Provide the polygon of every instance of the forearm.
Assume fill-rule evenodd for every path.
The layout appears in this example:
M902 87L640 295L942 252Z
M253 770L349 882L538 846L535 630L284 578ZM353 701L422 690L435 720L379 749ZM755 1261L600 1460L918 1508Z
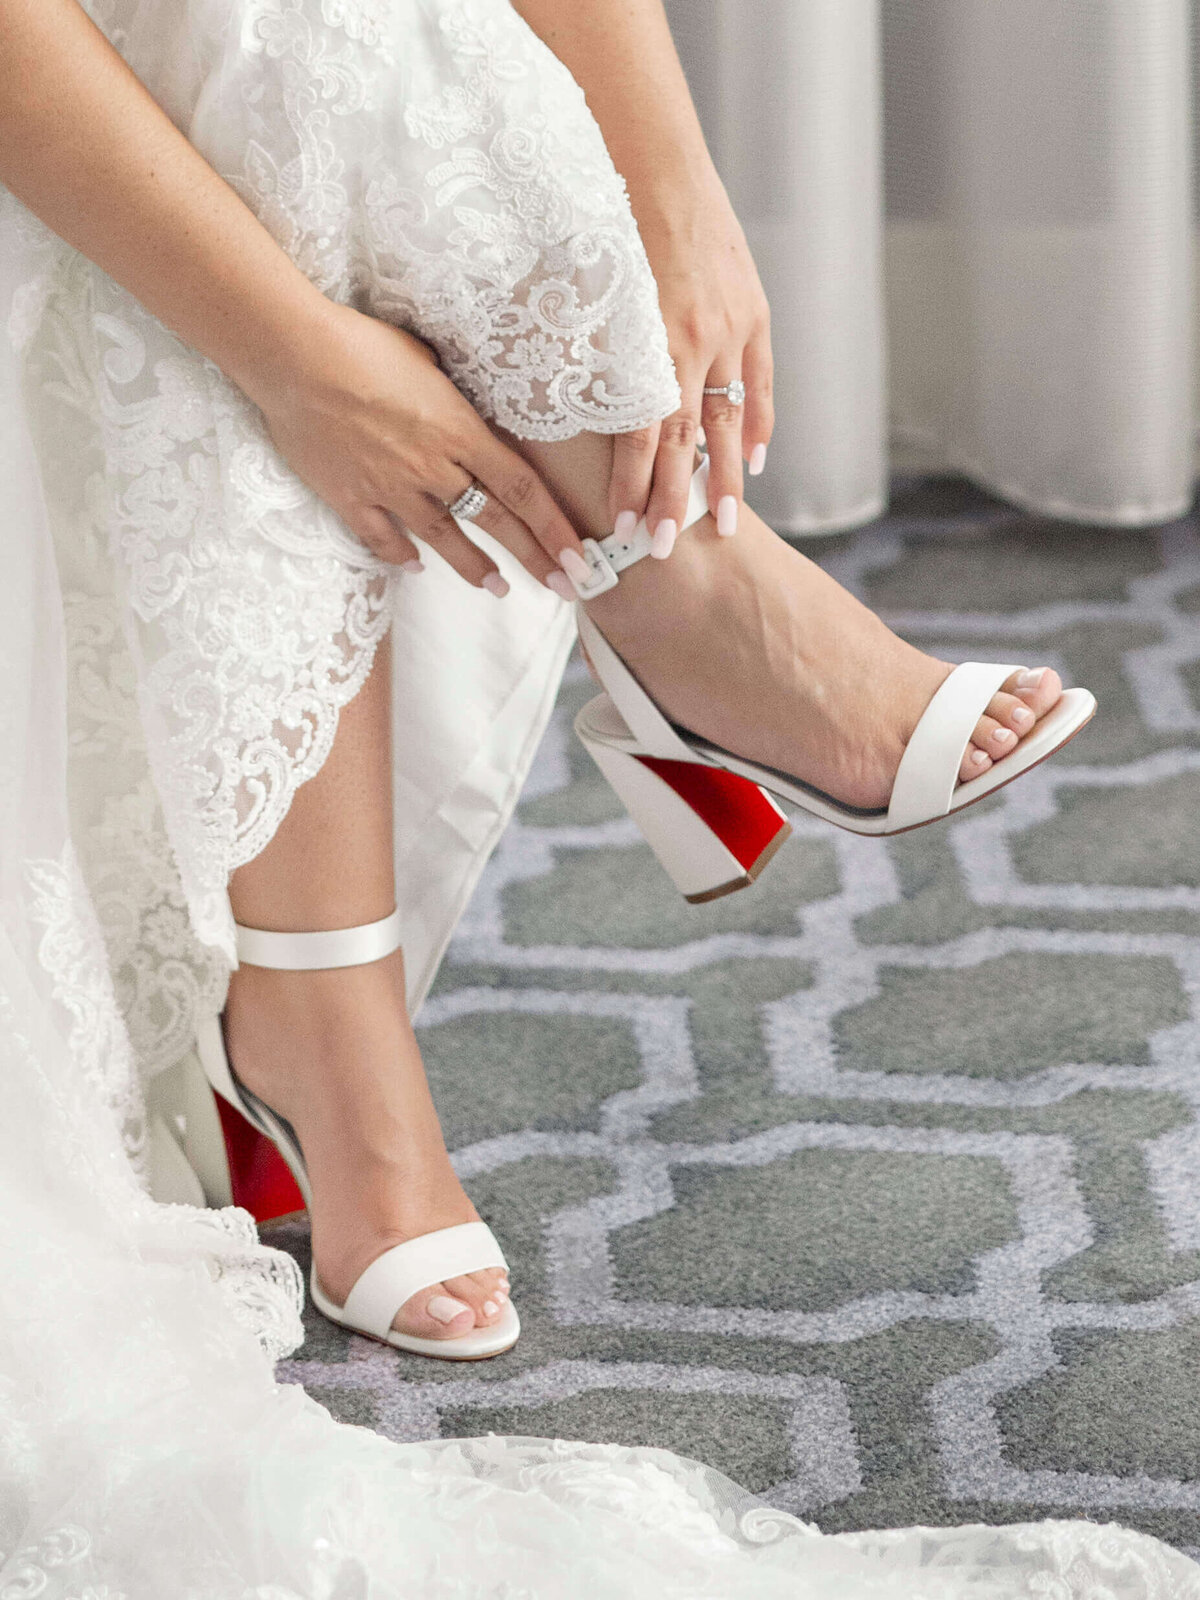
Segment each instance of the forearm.
M317 324L331 308L248 209L185 139L74 0L0 0L0 180L51 229L98 264L192 347L210 358L252 395L260 378L271 371L278 351L295 342L298 325Z
M570 70L583 89L617 167L627 182L634 211L643 227L652 222L678 225L687 209L679 205L681 193L701 192L718 183L660 0L576 0L565 7L561 0L513 0L514 8Z

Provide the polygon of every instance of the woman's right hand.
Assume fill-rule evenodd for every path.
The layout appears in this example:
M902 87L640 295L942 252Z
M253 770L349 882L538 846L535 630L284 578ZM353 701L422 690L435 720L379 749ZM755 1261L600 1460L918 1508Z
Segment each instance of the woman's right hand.
M566 599L575 594L559 563L564 549L583 557L579 538L533 467L501 441L441 370L432 351L416 336L327 300L314 339L308 329L294 360L263 362L264 371L238 375L238 382L263 411L272 440L297 475L327 503L378 558L399 565L420 561L414 535L445 559L466 581L501 595L508 589L491 559L463 533L447 509L475 479L487 493L488 505L473 521L502 543L537 579Z

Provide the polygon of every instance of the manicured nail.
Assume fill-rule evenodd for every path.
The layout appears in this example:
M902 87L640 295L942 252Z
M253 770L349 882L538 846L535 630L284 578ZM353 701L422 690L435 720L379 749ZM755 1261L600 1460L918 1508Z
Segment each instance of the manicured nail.
M1017 741L1017 736L1011 729L1001 728L996 731L993 736L993 743L1003 746L1006 746Z
M503 598L509 593L510 585L499 573L494 571L489 573L482 579L482 587L498 598Z
M511 1287L510 1280L507 1275L501 1278L498 1282L498 1287L507 1292Z
M1028 707L1020 706L1013 709L1011 715L1012 721L1020 727L1026 727L1034 721L1034 713Z
M661 560L666 559L671 554L676 542L678 531L676 522L672 519L663 519L657 526L652 537L650 553L652 557Z
M990 758L986 752L976 748L972 752L970 759L972 765L981 766L990 762Z
M498 1312L499 1307L494 1300L489 1300L484 1303L483 1308L485 1315L492 1316Z
M1016 681L1017 687L1024 689L1034 689L1039 686L1045 673L1045 668L1033 670L1026 669L1019 674Z
M726 495L719 500L717 511L717 529L719 534L724 537L731 537L737 533L739 511L737 498L731 495Z
M508 1291L498 1287L494 1292L495 1298L502 1303L508 1300L509 1296Z
M552 571L545 579L546 586L563 600L573 602L576 598L576 591L570 580L564 572Z
M754 447L749 460L748 469L749 475L755 477L761 475L764 469L767 455L767 446L760 443Z
M591 578L591 572L586 561L574 549L565 548L560 552L559 559L560 564L569 578L579 585L587 585Z
M637 514L630 510L624 510L618 514L614 527L614 535L622 540L628 540L632 534L639 519Z
M446 1326L452 1322L464 1312L469 1311L470 1307L460 1301L444 1295L433 1296L428 1303L426 1308L430 1316Z
M426 570L424 563L416 558L412 558L401 563L401 570L412 575L418 575L422 573Z

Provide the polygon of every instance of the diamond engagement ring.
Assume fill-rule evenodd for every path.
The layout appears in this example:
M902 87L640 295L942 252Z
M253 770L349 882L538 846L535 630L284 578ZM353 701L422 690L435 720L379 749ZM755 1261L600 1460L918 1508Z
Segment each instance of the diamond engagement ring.
M730 404L736 406L744 405L746 392L743 380L735 379L725 386L704 387L703 392L705 396L723 395L727 397Z
M474 520L488 503L488 495L478 483L473 480L463 492L447 509L452 516L467 521Z

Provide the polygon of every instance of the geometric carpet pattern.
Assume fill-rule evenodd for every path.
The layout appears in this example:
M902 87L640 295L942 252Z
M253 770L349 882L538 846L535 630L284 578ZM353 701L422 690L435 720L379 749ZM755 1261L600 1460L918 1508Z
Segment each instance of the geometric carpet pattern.
M945 658L1049 663L1098 694L1100 716L1063 754L949 825L889 840L860 839L798 817L794 837L753 889L700 908L682 902L569 730L592 684L574 665L521 804L458 932L419 1028L455 1167L507 1249L525 1331L517 1349L492 1362L454 1367L396 1354L307 1314L307 1343L281 1370L341 1417L403 1440L500 1432L662 1445L715 1466L768 1500L829 1530L1073 1514L1123 1522L1200 1550L1200 531L1191 519L1142 533L1065 526L1019 513L954 479L897 483L889 517L858 533L802 546L909 638ZM292 1221L266 1235L305 1260L305 1228Z

